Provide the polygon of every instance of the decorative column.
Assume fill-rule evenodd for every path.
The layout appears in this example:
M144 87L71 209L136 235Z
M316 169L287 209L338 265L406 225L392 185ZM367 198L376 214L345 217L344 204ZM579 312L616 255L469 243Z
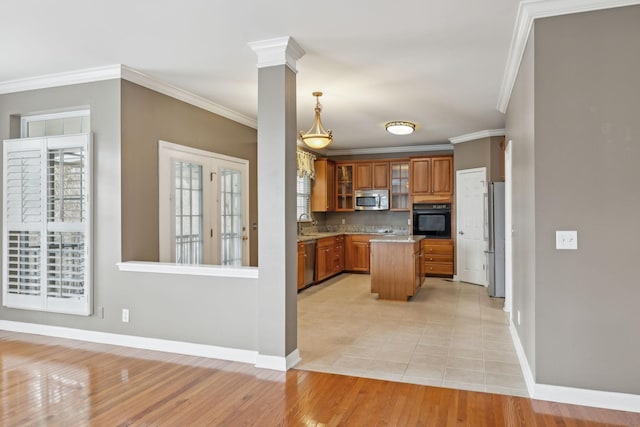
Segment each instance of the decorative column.
M255 366L286 371L300 360L297 345L297 305L296 184L296 151L297 129L296 106L296 62L305 53L291 37L248 43L258 56L258 255L259 268L257 320L258 359Z

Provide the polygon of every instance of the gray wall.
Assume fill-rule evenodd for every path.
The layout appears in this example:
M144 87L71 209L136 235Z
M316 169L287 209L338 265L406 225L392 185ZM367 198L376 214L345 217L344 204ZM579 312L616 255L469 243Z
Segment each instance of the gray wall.
M538 382L601 390L640 394L640 341L637 327L640 323L640 291L637 266L638 259L640 192L640 5L597 12L542 19L535 23L535 175L536 219L535 230L536 252L536 371ZM578 230L578 251L555 251L555 230Z
M158 141L162 140L199 149L249 160L249 224L257 222L257 135L256 130L162 94L127 81L122 81L122 260L159 261L158 214ZM257 231L250 231L250 265L257 266Z
M115 264L121 260L121 142L121 80L111 80L100 82L0 95L0 134L4 140L10 136L10 116L32 112L51 111L81 106L91 107L91 127L94 138L94 274L93 288L94 315L84 316L57 314L0 307L0 319L156 338L176 340L257 351L257 280L120 272ZM131 323L121 323L121 308L130 309ZM173 105L177 114L182 114L180 105ZM154 95L141 91L144 97ZM104 319L100 314L104 307ZM135 85L128 88L135 91Z
M509 103L506 118L506 139L512 141L512 222L514 232L512 236L513 262L513 284L512 317L529 364L534 375L537 371L535 354L536 306L535 294L536 290L535 247L535 210L534 139L534 43L532 34L527 45ZM517 323L517 312L520 312L521 324Z
M483 167L487 167L487 174L489 181L505 181L501 174L501 157L502 153L500 147L503 137L487 137L476 140L460 143L454 145L454 171Z

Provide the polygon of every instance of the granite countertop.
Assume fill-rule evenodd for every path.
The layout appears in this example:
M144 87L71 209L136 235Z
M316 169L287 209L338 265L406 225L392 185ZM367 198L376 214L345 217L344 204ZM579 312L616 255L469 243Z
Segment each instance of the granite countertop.
M393 235L389 236L382 236L374 238L369 241L372 243L414 243L419 241L425 238L424 236L418 236L410 235L406 236Z
M338 232L316 232L299 235L297 237L297 242L302 242L343 235L370 235L381 236L375 238L376 241L389 241L396 240L406 242L413 237L406 234L395 234L387 232L354 232L340 231ZM416 240L411 240L411 242L419 240L424 236L415 236Z

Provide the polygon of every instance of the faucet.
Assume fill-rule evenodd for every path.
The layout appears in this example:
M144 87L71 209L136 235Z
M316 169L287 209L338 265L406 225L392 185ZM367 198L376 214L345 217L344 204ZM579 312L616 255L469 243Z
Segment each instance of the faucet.
M300 222L303 217L306 216L308 220L310 220L313 224L313 220L306 212L302 212L298 218L297 227L297 234L300 235L302 234L302 223Z

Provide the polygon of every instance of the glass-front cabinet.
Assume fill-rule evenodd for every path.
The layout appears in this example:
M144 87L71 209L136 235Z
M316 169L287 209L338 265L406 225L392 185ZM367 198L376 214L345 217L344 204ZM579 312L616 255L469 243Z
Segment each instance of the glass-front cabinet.
M390 164L391 172L391 200L390 209L402 211L409 210L409 161L404 161L402 162L393 162Z
M337 197L336 210L339 211L354 211L354 190L353 175L354 165L351 163L337 163L336 168Z

